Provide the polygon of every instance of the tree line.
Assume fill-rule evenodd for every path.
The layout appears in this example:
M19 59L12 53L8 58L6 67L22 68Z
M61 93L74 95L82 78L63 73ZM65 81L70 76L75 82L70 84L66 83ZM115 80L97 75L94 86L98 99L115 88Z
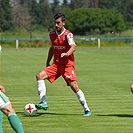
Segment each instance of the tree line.
M65 14L67 23L66 22L66 27L70 29L73 32L77 34L102 34L110 32L121 32L132 28L133 26L133 0L99 0L64 0L61 4L59 0L55 0L51 3L47 0L0 0L0 32L8 31L9 30L13 30L16 28L25 28L28 32L32 33L32 31L37 30L41 30L43 29L49 31L54 28L53 27L54 23L53 19L53 15L58 12L61 12Z

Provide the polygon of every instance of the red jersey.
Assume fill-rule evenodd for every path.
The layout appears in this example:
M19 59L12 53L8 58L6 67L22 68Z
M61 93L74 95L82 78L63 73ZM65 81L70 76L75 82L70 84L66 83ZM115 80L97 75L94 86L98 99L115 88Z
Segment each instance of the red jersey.
M59 36L56 30L54 30L49 34L51 43L52 48L53 46L54 52L54 62L56 62L62 65L74 65L74 55L72 54L67 57L65 57L61 58L61 54L64 53L65 53L70 49L70 45L72 44L76 45L73 38L73 34L68 30L64 29L64 30Z

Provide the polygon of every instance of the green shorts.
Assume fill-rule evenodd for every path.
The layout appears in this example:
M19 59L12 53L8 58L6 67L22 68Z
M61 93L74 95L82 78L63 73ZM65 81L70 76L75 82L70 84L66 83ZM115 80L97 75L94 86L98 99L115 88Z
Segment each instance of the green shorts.
M8 97L2 92L0 90L0 109L4 108L6 105L10 103L10 101Z

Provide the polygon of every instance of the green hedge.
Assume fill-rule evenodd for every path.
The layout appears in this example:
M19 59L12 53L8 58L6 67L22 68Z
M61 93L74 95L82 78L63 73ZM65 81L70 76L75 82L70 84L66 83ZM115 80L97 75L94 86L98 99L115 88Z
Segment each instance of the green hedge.
M19 46L19 48L33 48L48 47L50 45L49 42L49 41L36 40L34 41L26 41L22 40L18 42ZM108 40L104 41L106 40L101 40L100 43L101 46L108 46L106 47L111 46L132 46L133 42L133 41L127 40L117 40L111 41L113 40L106 41ZM77 46L86 46L90 47L89 46L93 47L98 46L98 42L97 40L93 41L86 41L82 40L78 40L76 41L75 41ZM3 48L15 48L16 46L16 41L1 41L0 44L0 46L1 44Z

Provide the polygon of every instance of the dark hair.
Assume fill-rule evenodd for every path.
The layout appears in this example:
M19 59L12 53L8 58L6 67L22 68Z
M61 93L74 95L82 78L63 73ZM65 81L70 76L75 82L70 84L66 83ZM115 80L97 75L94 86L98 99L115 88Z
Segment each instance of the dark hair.
M54 15L54 18L55 20L59 18L62 18L62 22L66 21L65 20L65 15L61 13L58 13Z

